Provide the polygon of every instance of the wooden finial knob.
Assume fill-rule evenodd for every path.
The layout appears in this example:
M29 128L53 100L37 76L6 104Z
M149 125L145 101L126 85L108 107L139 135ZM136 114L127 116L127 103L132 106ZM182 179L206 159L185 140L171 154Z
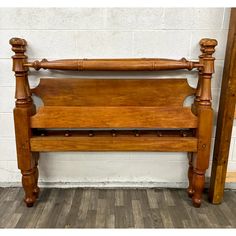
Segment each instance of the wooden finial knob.
M218 43L216 39L204 38L202 40L201 38L199 45L200 43L202 53L204 53L208 55L212 55L215 51L215 47L216 47Z
M9 41L10 44L13 45L26 46L27 44L26 40L21 38L11 38Z
M200 45L202 46L206 46L204 47L211 46L213 47L217 46L218 43L216 39L204 38L200 40Z
M12 51L14 51L16 53L24 53L26 51L26 47L27 43L25 39L17 38L13 38L9 40L10 45L12 45Z

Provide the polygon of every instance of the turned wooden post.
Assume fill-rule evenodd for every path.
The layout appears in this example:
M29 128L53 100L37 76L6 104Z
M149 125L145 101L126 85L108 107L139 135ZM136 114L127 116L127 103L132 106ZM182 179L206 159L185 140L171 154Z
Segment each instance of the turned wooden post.
M198 108L202 91L202 87L203 79L202 80L203 74L203 66L198 68L198 80L195 97L194 102L192 105L192 111L196 116L198 113ZM196 153L188 153L189 166L188 171L188 175L189 185L187 189L188 196L191 198L192 198L194 193L193 185L193 162L195 154ZM205 55L205 45L202 40L201 42L199 43L201 47L200 49L202 53L199 57L199 65L203 65L204 62L203 62Z
M198 82L196 92L195 102L196 106L197 106L200 101L200 98L202 90L202 81L203 71L203 67L201 67L200 69L199 67L198 78ZM201 46L201 50L202 54L199 57L199 64L202 64L203 66L204 60L203 62L205 55L205 46L204 44L200 42Z
M198 90L198 97L196 97L197 107L197 112L199 119L199 123L197 131L198 143L198 150L193 159L193 175L192 179L193 193L192 200L195 207L200 207L201 203L201 198L204 187L205 181L205 174L207 167L208 169L210 154L210 149L212 128L213 112L211 106L211 78L214 71L214 62L215 58L211 56L215 51L215 46L217 45L217 41L213 39L201 39L200 43L202 54L200 57L200 60L203 65L202 69L200 72L200 79L201 79Z
M205 45L202 40L199 42L200 46L200 50L202 53L203 54L199 55L199 65L202 65L202 66L198 68L198 80L195 97L194 102L192 105L192 112L196 115L198 115L198 108L200 100L202 89L203 78L202 80L203 73L203 59L205 56ZM188 194L191 199L192 197L194 192L193 185L193 162L195 154L196 153L188 153L189 166L188 171L188 175L189 185L187 189Z
M33 155L30 150L30 139L31 135L30 122L30 116L35 114L35 107L32 101L27 74L29 69L23 66L27 59L27 56L24 54L26 50L26 42L24 39L16 38L12 38L9 43L12 45L12 51L16 53L13 57L13 71L15 72L16 84L15 98L16 98L14 113L15 129L16 143L17 153L18 167L21 171L22 175L22 183L25 193L25 197L24 199L27 205L32 207L39 192L39 189L37 185L38 178L37 159L38 159L37 154Z

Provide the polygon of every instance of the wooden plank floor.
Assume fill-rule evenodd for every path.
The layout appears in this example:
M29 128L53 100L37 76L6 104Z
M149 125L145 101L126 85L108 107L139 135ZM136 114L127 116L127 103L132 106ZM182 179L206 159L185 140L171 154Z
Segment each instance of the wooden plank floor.
M40 199L33 208L27 208L22 200L23 196L23 188L0 188L0 227L3 228L219 228L236 228L236 191L225 191L224 200L221 205L213 205L208 202L206 192L204 195L204 200L201 208L194 208L184 189L89 189L75 188L69 189L47 188L41 189Z

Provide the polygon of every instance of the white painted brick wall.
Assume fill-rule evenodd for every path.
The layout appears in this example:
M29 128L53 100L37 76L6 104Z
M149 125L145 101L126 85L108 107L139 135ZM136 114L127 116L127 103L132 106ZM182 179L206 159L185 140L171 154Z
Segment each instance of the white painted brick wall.
M133 40L133 33L130 31L109 31L104 30L100 31L77 31L76 41L77 47L76 52L78 57L87 58L104 58L111 57L109 58L116 57L127 57L128 55L132 55Z
M189 59L197 59L199 52L198 41L204 37L212 37L217 39L219 44L216 49L216 72L214 76L212 85L213 99L213 107L217 110L222 75L230 10L221 8L198 8L136 8L119 9L107 8L100 9L72 8L42 8L38 9L22 8L0 8L0 97L0 185L14 185L20 183L20 174L17 168L12 110L14 105L14 78L11 68L11 59L12 53L8 42L11 37L24 37L28 42L27 53L30 59L46 58L50 59L67 58L142 57L162 57L179 59L184 56ZM105 152L93 153L85 152L77 153L45 153L41 155L40 164L40 177L41 185L45 182L64 186L64 182L70 182L75 185L110 186L186 186L187 157L185 153ZM232 137L229 164L229 169L236 171L236 124L235 124ZM37 85L37 76L64 76L64 73L41 71L31 73L30 82L32 86ZM182 70L177 76L188 76L190 85L196 85L195 74ZM74 78L77 74L88 77L97 73L70 73ZM156 73L134 73L139 76L154 76ZM99 72L100 76L109 76L109 73ZM159 77L166 77L166 73L160 72ZM172 76L176 74L169 71L168 76ZM117 73L116 76L124 75L124 73Z

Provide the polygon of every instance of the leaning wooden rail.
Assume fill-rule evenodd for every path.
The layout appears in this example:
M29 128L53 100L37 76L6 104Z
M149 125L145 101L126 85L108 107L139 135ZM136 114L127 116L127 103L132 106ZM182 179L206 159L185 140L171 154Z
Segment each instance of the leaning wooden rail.
M34 70L45 69L67 70L80 71L111 71L150 71L171 70L186 69L191 70L195 68L199 69L204 66L198 62L189 61L184 58L177 60L166 59L146 58L135 58L133 59L69 59L49 61L46 59L39 61L37 60L33 62L28 62L23 65L26 67L30 67L36 69Z

